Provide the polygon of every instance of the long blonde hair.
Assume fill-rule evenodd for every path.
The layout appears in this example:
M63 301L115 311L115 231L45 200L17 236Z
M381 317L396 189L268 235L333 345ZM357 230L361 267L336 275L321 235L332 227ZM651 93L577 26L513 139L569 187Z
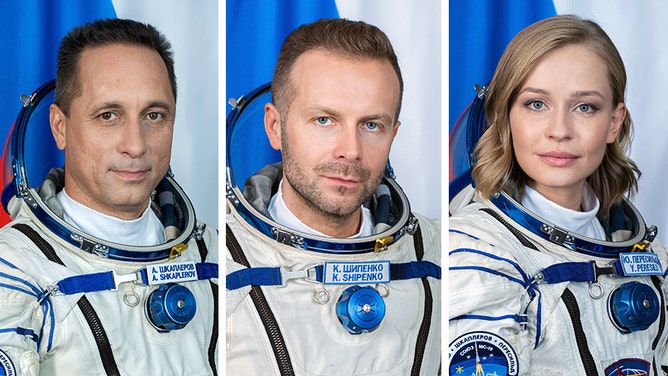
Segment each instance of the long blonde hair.
M489 128L485 131L475 148L476 162L472 174L476 184L476 189L483 197L488 198L496 192L505 191L517 197L522 195L529 179L517 162L514 154L509 117L510 108L523 84L539 60L548 52L564 46L576 44L584 46L592 51L606 63L609 83L612 90L612 102L613 108L624 99L627 78L624 65L619 53L611 40L598 24L589 20L584 20L572 15L559 15L534 23L517 34L508 45L499 62L487 93L485 108ZM632 138L632 123L628 109L616 141L608 144L601 165L586 179L600 201L599 215L606 215L612 206L623 198L625 194L631 194L637 191L637 182L640 172L636 164L626 155Z

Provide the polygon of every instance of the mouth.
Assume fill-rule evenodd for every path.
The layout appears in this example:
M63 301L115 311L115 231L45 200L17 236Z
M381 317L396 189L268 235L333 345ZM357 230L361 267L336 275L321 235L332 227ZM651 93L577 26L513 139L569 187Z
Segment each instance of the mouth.
M357 180L351 177L331 176L324 176L325 179L339 186L342 186L350 188L357 186L360 182Z
M577 155L562 151L549 151L551 152L542 153L538 154L539 158L549 165L557 167L566 167L571 165L575 163L579 158Z
M138 170L130 169L126 170L118 169L112 169L111 171L118 176L125 180L134 181L141 180L145 178L149 170Z

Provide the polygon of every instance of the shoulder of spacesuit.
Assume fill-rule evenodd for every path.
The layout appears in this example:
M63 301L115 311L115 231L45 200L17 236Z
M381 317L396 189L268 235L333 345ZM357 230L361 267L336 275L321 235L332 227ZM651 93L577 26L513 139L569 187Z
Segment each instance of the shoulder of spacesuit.
M416 213L412 213L418 220L425 252L425 258L432 260L440 260L441 250L441 221L437 219L433 219Z
M483 209L488 208L484 203L473 203L464 208L456 215L449 218L448 239L448 259L450 271L449 278L451 288L458 289L467 289L471 286L482 291L492 291L500 289L506 289L520 292L525 289L529 279L528 273L524 268L522 257L527 254L527 250L515 236L499 221Z
M215 226L202 222L198 222L197 228L203 228L202 239L207 249L207 253L206 260L209 262L218 263L218 230Z

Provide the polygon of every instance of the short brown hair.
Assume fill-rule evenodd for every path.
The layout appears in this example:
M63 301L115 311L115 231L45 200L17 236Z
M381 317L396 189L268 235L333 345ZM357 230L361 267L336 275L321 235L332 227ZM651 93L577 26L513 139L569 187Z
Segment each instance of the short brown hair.
M600 57L606 65L609 84L612 92L613 109L624 100L627 78L625 68L620 54L609 37L598 24L589 20L584 20L572 15L559 15L536 22L518 33L508 45L499 62L489 87L485 107L489 128L482 136L475 149L476 163L473 169L473 177L477 185L476 190L485 198L499 191L505 191L515 196L522 196L529 178L519 166L514 155L509 116L510 108L527 78L541 58L551 51L569 45L582 45ZM626 155L632 138L632 122L628 110L615 142L608 144L601 165L586 179L600 201L599 214L606 215L613 204L619 202L626 193L630 194L637 190L637 178L641 175L637 165Z
M395 117L399 115L403 90L403 81L397 57L391 43L385 33L375 26L362 22L336 18L334 19L321 19L312 23L302 25L290 33L283 44L276 64L272 81L272 99L279 112L285 116L294 97L294 89L290 80L290 75L292 68L298 57L307 51L321 49L352 58L386 60L391 64L399 80L400 90L399 100Z

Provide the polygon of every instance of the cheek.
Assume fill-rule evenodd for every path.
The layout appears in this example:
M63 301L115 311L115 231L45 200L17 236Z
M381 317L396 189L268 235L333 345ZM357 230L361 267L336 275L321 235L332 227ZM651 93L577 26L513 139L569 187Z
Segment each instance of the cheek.
M524 150L525 140L526 134L516 127L511 126L510 131L510 136L512 147L512 151L516 154L520 154ZM508 145L503 145L504 150L507 150Z
M607 140L607 136L603 136L605 137L601 137L601 139L597 141L599 142L592 143L591 149L594 150L596 155L598 159L602 160L608 145Z
M146 140L149 146L153 153L162 157L171 155L172 143L172 133L166 131L164 132L156 133L148 136Z
M328 153L331 149L333 142L320 135L316 132L292 132L287 138L287 144L283 146L288 149L291 155L303 157L301 159L306 161L311 160L317 160L322 159L322 156ZM283 140L284 144L286 141L284 138Z
M99 154L106 155L106 150L96 147L96 145L79 141L82 139L77 139L76 141L68 140L66 147L64 151L66 157L66 161L70 164L80 165L84 167L88 164L88 165L96 163L95 161L99 158Z
M376 140L376 142L367 144L364 146L363 155L363 163L368 165L371 168L375 170L384 170L387 164L388 159L390 155L392 139L380 141Z

